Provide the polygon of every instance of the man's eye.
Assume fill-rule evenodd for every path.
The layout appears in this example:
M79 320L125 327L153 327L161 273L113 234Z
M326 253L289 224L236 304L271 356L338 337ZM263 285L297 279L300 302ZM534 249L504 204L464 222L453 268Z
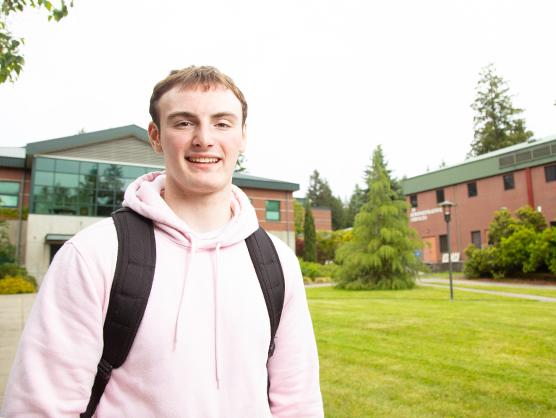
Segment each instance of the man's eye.
M216 127L221 128L229 128L232 126L229 123L225 122L218 122L216 125Z
M184 127L188 126L192 126L193 124L192 122L188 121L178 121L176 125L177 126Z

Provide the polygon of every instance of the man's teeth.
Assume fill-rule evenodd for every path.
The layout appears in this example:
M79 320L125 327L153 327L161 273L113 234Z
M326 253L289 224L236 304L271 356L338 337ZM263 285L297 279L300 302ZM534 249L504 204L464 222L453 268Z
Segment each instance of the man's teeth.
M218 158L208 157L188 157L187 160L191 162L198 163L216 163L220 160Z

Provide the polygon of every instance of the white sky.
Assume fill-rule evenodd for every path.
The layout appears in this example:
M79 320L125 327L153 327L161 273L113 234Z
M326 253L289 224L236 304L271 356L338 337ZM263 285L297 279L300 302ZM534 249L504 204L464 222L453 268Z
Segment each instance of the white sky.
M556 71L555 34L556 1L437 0L344 1L312 0L214 0L210 1L76 0L68 16L59 23L47 22L44 14L32 10L10 18L12 33L26 38L24 71L16 83L0 85L0 146L20 146L31 142L76 134L82 127L88 132L135 123L145 128L149 122L148 101L153 85L171 70L191 65L215 65L231 76L243 91L249 103L247 164L250 174L300 183L302 196L315 167L329 181L334 193L346 199L360 180L374 148L381 143L394 176L413 176L438 167L442 161L451 164L463 161L473 138L472 105L480 69L492 62L510 87L514 105L524 108L527 125L538 138L556 134Z

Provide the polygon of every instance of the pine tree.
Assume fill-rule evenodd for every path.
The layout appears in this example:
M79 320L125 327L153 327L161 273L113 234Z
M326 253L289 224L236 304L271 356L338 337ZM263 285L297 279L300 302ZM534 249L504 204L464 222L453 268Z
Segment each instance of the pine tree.
M316 233L314 221L311 208L311 203L309 199L307 199L307 203L305 207L304 232L304 242L303 259L306 261L310 261L315 262L317 258L316 249Z
M337 259L340 264L337 276L339 287L358 289L400 289L413 288L415 281L415 277L422 264L415 253L422 246L415 231L409 227L406 201L399 199L393 191L384 163L380 145L373 153L373 163L369 178L369 190L368 201L361 209L355 219L352 240L342 245L337 252Z
M496 74L494 66L490 64L481 71L477 89L477 96L471 107L477 113L474 117L474 140L471 145L471 150L467 156L476 156L526 141L533 136L533 132L526 130L524 119L518 117L524 109L516 108L512 105L511 95L509 95L509 88L505 80Z
M340 198L333 195L331 188L327 180L321 177L318 171L314 170L310 178L309 187L307 193L307 197L311 202L314 207L325 207L330 208L332 215L332 229L335 230L343 228L344 224L344 207Z
M352 227L355 219L355 217L360 210L362 206L366 203L367 197L366 199L367 194L364 189L362 189L356 184L355 188L352 194L346 209L345 222L345 227Z

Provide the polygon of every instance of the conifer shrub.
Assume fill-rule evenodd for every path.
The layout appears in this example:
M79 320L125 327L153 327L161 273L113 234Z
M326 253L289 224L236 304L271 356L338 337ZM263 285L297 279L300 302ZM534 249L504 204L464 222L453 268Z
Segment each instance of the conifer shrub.
M406 202L392 189L392 185L387 173L380 145L374 152L371 173L368 180L368 200L356 216L351 239L339 247L336 254L336 260L339 264L335 278L340 288L357 289L407 289L415 286L415 277L423 266L415 252L423 247L415 230L409 227Z

